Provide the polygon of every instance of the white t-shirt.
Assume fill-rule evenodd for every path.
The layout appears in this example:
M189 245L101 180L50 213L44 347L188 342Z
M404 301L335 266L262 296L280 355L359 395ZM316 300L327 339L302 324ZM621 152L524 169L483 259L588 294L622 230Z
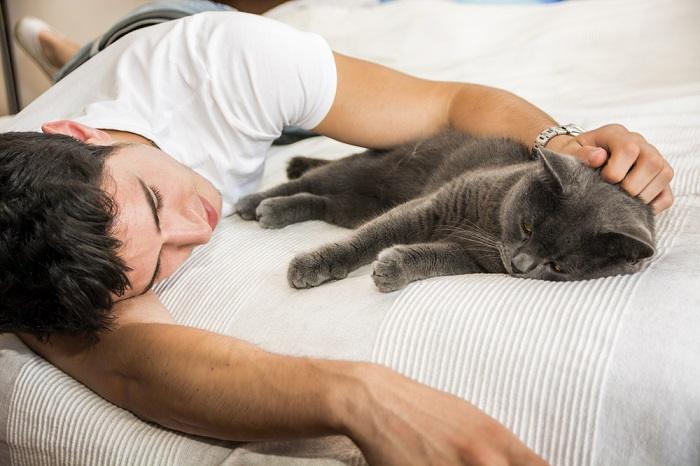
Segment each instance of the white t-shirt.
M319 124L329 111L335 96L337 79L334 59L330 47L319 35L298 31L283 24L263 17L236 12L209 12L150 27L131 33L110 46L51 88L15 117L5 131L38 131L44 122L60 119L71 119L96 128L128 131L139 134L153 141L164 151L210 180L223 195L223 215L232 214L234 202L241 196L254 191L262 173L266 154L273 140L279 136L283 127L289 125L310 129Z

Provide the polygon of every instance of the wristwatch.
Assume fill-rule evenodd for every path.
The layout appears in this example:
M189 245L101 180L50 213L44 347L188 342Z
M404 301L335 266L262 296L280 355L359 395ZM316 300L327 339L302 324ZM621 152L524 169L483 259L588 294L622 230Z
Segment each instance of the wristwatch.
M552 138L559 135L567 135L578 136L584 132L580 127L574 124L568 124L561 126L555 126L547 128L541 132L539 134L535 139L533 147L533 157L537 158L539 150L545 147Z

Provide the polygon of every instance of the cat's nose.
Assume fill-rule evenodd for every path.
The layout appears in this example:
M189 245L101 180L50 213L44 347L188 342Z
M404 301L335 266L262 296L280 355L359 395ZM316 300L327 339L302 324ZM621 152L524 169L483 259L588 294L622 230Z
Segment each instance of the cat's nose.
M537 263L533 256L525 253L520 252L512 258L511 263L514 272L519 273L526 273L530 271L536 267Z

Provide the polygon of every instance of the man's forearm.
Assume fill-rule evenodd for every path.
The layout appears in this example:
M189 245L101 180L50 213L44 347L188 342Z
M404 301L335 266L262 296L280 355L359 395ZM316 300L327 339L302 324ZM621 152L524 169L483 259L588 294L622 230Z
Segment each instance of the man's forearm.
M356 363L291 357L269 353L242 341L202 330L170 324L138 323L123 326L102 336L98 344L90 348L75 351L75 356L62 356L60 361L52 361L105 398L145 419L179 431L229 440L251 440L302 437L344 432L340 411L345 407L344 396L354 390ZM64 345L60 337L52 337L52 345ZM72 351L66 347L54 353L69 355Z
M481 136L507 136L517 140L531 147L536 137L543 129L557 124L555 120L534 105L519 97L507 91L480 85L464 84L459 86L453 95L449 110L448 123L450 127Z
M128 350L134 361L126 360L123 369L127 382L124 400L118 400L120 404L146 418L168 427L195 434L235 440L252 440L319 435L338 433L340 427L335 415L338 404L335 397L341 397L341 387L350 382L349 363L335 362L283 356L270 353L244 342L208 332L171 325L159 325L157 329L142 325L120 329L132 347Z
M320 133L351 144L372 148L390 147L408 141L424 138L451 127L482 136L509 136L530 146L540 131L556 123L552 118L532 104L508 91L475 84L435 81L417 78L377 64L349 57L335 53L338 78L336 98L327 116L315 129Z

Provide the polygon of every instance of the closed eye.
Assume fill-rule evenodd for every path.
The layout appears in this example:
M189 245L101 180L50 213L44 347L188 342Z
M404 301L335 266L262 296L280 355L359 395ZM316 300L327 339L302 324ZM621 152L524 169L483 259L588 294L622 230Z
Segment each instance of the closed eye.
M161 234L160 221L158 213L162 205L162 195L156 187L151 186L147 186L141 178L137 179L142 188L143 192L152 212L155 226L159 234ZM141 293L143 294L149 291L153 286L160 271L162 247L158 252L153 273L149 282Z
M155 198L155 203L156 209L159 213L160 212L162 207L163 199L162 195L160 191L156 186L150 184L149 188L152 193L154 198Z

